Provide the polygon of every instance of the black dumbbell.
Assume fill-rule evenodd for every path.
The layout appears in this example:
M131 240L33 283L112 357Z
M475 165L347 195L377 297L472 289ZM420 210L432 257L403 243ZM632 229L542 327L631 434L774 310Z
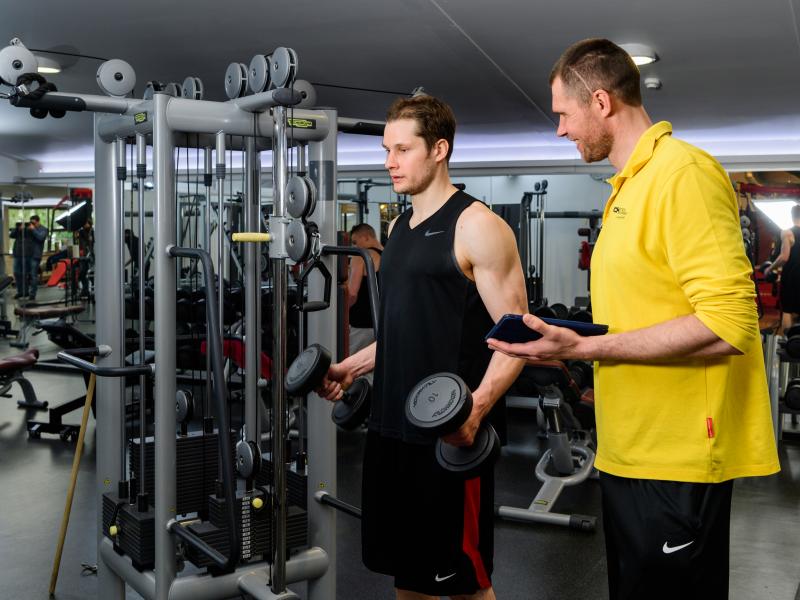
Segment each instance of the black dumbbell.
M474 477L485 465L490 464L498 457L500 448L499 439L491 423L481 423L472 446L455 446L442 441L441 436L457 431L467 420L472 410L472 396L466 383L457 375L450 373L437 373L424 379L415 386L408 395L405 408L406 418L416 429L437 438L435 450L436 459L440 466L449 472L456 473L466 478Z
M582 391L586 388L593 387L593 368L590 363L583 361L576 360L568 362L567 368L572 378L575 382L578 388Z
M562 303L555 303L549 306L555 314L555 318L562 319L567 319L569 311L567 307Z
M788 384L784 393L783 399L786 407L795 410L800 410L800 379L792 379Z
M318 344L312 344L296 357L288 369L285 380L285 387L288 393L297 396L304 396L319 386L328 370L332 361L330 351ZM332 415L334 423L346 430L353 430L362 424L369 413L370 403L371 387L367 379L362 377L355 380L339 401L335 403Z

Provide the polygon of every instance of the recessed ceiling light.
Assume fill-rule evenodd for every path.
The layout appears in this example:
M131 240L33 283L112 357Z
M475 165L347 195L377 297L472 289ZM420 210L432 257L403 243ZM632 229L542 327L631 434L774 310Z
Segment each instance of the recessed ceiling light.
M620 44L620 47L630 55L636 65L639 66L650 64L659 60L659 57L653 49L643 44L633 43L628 44Z
M38 63L38 72L44 74L55 74L60 73L62 69L60 64L56 61L50 58L44 57L36 54L36 58Z

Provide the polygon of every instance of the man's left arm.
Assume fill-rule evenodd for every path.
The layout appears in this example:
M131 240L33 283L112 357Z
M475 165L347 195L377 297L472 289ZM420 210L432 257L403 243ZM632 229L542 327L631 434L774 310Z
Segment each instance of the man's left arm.
M45 226L36 227L32 230L32 234L38 242L43 242L47 236L48 230Z
M494 340L489 345L493 349L530 360L567 358L597 360L647 361L681 358L710 358L745 353L758 339L755 287L750 276L752 268L744 253L734 197L723 172L691 165L681 169L671 177L660 202L658 216L664 241L665 258L692 308L692 312L642 329L596 337L582 337L567 329L549 326L533 316L524 317L527 325L542 334L542 339L524 344L508 344Z
M456 255L465 257L471 266L471 274L481 298L491 317L496 322L507 313L521 314L527 312L527 302L524 278L513 232L504 221L483 206L476 203L464 212L458 222L456 238ZM524 365L524 361L495 352L478 387L472 391L473 401L473 410L467 422L456 432L444 438L447 442L457 445L471 444L482 420L518 377Z

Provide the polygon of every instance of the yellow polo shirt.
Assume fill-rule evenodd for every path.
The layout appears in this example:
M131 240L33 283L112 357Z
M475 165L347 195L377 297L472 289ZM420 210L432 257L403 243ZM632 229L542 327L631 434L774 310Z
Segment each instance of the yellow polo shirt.
M744 354L710 359L677 359L648 362L601 361L595 364L595 389L598 444L597 469L621 477L698 482L719 482L739 477L771 474L780 470L775 446L750 265L744 251L735 196L727 174L712 156L672 136L671 123L659 122L643 133L625 167L610 180L613 189L604 211L602 230L593 253L591 268L592 309L595 322L609 324L611 334L643 328L694 313L712 331Z

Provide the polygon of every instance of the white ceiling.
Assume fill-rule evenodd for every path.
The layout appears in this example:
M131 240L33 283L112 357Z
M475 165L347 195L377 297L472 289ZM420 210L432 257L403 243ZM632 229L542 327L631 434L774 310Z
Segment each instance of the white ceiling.
M578 162L573 146L555 139L547 78L552 65L567 45L585 37L607 37L619 43L636 42L652 45L662 60L642 69L643 76L657 76L664 82L661 91L645 90L645 102L653 120L672 120L677 133L720 156L782 157L800 156L800 36L797 31L800 0L720 0L656 2L625 0L394 0L266 0L139 2L58 2L5 0L0 28L0 45L17 36L30 48L71 50L85 55L128 60L138 73L137 96L148 79L180 82L188 75L201 77L210 99L224 99L222 80L228 62L248 62L254 54L270 52L276 46L290 46L300 54L300 77L318 83L407 92L420 85L452 104L459 122L455 163L524 163L534 161ZM0 154L19 160L37 160L45 171L82 171L91 161L91 115L73 113L62 119L34 120L24 111L0 102ZM317 87L319 105L336 106L342 115L381 120L392 95ZM63 91L98 93L94 79L99 60L81 59L50 79ZM353 164L382 161L382 153L374 138L353 138L342 142L342 162Z

